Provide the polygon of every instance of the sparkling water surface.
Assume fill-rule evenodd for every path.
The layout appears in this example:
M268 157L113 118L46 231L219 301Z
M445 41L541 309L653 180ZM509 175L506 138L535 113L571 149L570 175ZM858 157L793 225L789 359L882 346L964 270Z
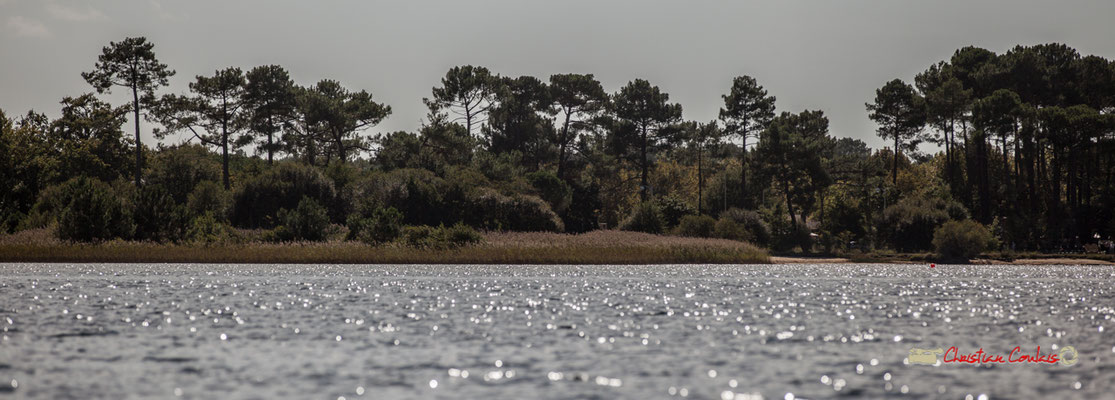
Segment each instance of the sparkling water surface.
M441 398L620 398L769 399L901 396L915 398L1109 398L1115 391L1115 269L1109 266L956 266L835 264L831 265L479 266L95 264L0 264L0 398L307 398L328 399ZM1044 355L1072 345L1080 355L1076 365L1001 364L932 366L908 363L910 348L950 348L970 353L980 349L1005 356L1017 345L1030 355L1040 346Z

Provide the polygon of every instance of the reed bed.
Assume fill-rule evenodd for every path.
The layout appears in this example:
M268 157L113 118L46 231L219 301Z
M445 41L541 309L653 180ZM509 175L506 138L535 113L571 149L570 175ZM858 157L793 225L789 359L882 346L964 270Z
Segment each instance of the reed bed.
M33 230L0 237L0 262L74 262L197 263L295 263L378 264L666 264L689 263L769 263L770 259L766 251L746 243L719 239L687 238L618 231L599 231L582 234L524 233L487 233L483 244L447 249L414 248L395 243L377 246L341 241L287 243L246 242L204 246L196 245L117 241L94 244L73 244L57 240L45 230Z

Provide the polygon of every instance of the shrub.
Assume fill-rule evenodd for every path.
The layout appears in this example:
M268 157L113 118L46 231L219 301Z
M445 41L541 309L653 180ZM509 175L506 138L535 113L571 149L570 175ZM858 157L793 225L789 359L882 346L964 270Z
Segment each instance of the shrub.
M821 228L825 231L830 233L833 240L838 236L844 238L842 243L863 238L867 232L866 216L863 211L861 201L845 191L839 191L833 190L834 194L824 206L825 213Z
M404 223L414 225L435 225L451 221L458 221L462 205L447 201L451 187L446 181L436 176L430 171L418 169L398 169L385 174L378 175L371 179L356 183L353 191L355 198L360 198L363 202L357 207L357 212L365 214L376 208L393 207L402 214ZM463 195L455 192L454 196L463 197Z
M372 244L378 244L392 241L398 238L401 234L402 214L393 207L374 209L369 216L354 215L349 217L347 225L349 230L346 240L358 240L365 243Z
M656 205L663 215L664 221L666 227L673 227L678 225L682 217L689 215L696 215L696 210L690 204L675 196L669 195L657 199Z
M752 236L743 225L730 218L722 217L716 221L714 227L713 234L715 237L732 240L750 242L754 240Z
M967 219L967 213L963 206L953 201L947 201L937 198L911 197L902 199L896 204L884 209L880 222L879 231L880 237L885 238L895 250L907 252L929 250L931 246L934 232L938 227L950 220Z
M494 230L529 231L542 231L559 232L564 229L564 225L546 202L537 197L529 195L522 195L506 196L490 188L481 188L472 192L468 200L467 213L462 219L472 225Z
M526 179L537 193L540 198L547 202L552 210L559 213L564 211L569 207L572 200L572 192L569 186L554 174L547 171L537 171L526 175Z
M932 242L939 257L944 260L965 262L985 251L988 251L998 246L997 242L989 230L980 223L970 220L948 221L935 230Z
M560 216L565 228L565 232L572 233L582 233L598 229L599 225L598 217L599 211L603 206L600 200L598 184L591 182L583 184L575 181L572 185L571 205Z
M681 218L677 228L677 234L682 236L708 238L713 236L716 227L717 221L712 217L705 215L698 216L694 215L688 215Z
M234 193L231 214L231 221L233 225L247 228L272 227L281 223L278 214L280 209L294 209L307 197L320 206L326 207L335 204L336 194L332 181L314 167L291 163L282 163L275 168L249 181Z
M790 251L797 247L801 248L803 252L809 253L812 248L812 238L811 231L808 227L805 222L801 221L794 223L790 221L783 221L786 223L778 225L773 231L771 246L775 251Z
M273 233L273 240L282 241L320 241L324 240L329 229L330 222L326 209L311 198L305 196L293 211L285 209L280 209L277 216L282 223Z
M438 227L422 226L408 226L403 228L402 233L403 243L409 246L418 248L441 249L453 248L482 242L483 237L472 228L466 225L459 223L447 228L443 225Z
M227 221L229 206L231 202L231 197L229 192L224 189L221 185L213 181L203 181L197 185L194 189L188 196L186 206L191 216L196 217L209 214L220 221Z
M761 246L766 246L770 244L772 235L771 228L757 212L749 210L744 210L736 208L731 208L721 213L716 225L714 234L718 237L728 239L749 242Z
M508 228L515 231L535 232L539 231L560 232L565 229L562 222L546 202L537 197L529 195L517 195L512 197L508 217Z
M164 149L156 153L150 160L148 164L148 171L144 174L149 185L159 185L164 187L170 194L176 203L185 203L188 196L198 184L204 181L217 181L221 179L221 163L214 153L209 152L204 146L185 144L183 145Z
M124 206L111 191L108 185L96 179L81 177L67 182L62 189L61 197L69 200L58 218L57 236L62 240L88 242L131 237L135 228L131 217Z
M473 228L463 224L459 223L447 228L443 228L445 240L449 245L454 247L481 243L483 240L483 236Z
M135 231L134 238L138 240L149 240L159 242L179 240L185 232L187 218L185 208L176 204L168 191L157 185L148 185L135 194L133 214L135 223Z
M632 214L620 224L620 229L627 231L634 231L657 234L662 233L665 227L665 220L661 212L656 205L650 202L644 202L638 206Z
M232 236L227 226L224 224L209 211L192 219L186 234L186 242L205 245L224 242L230 240Z

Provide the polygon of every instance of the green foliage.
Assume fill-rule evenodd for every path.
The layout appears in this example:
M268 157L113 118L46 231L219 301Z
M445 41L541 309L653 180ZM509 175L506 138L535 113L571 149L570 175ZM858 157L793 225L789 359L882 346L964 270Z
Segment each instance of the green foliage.
M486 113L494 101L499 85L499 76L491 73L486 67L467 65L452 67L441 80L441 86L432 89L432 98L422 99L433 113L438 114L447 111L464 118L466 134L472 135L479 126L482 115Z
M231 202L231 194L217 183L212 181L203 181L194 187L193 191L188 195L186 206L191 216L197 217L208 214L220 221L227 221L229 209Z
M572 200L572 191L568 185L554 174L547 171L537 171L526 175L527 180L541 198L547 202L552 210L558 213L564 212L569 206Z
M197 76L195 81L189 84L191 96L166 95L154 105L152 113L164 128L155 130L156 137L163 138L170 133L188 131L204 145L211 146L221 153L222 175L222 182L227 190L231 188L230 173L230 152L244 146L253 139L249 136L243 136L246 118L246 112L243 107L244 86L246 81L240 68L230 67L215 72L213 76Z
M599 185L592 183L585 184L575 181L572 186L571 200L571 204L561 216L566 232L571 233L582 233L597 229L599 225L598 215L602 207L599 190Z
M443 225L436 227L424 226L410 226L404 227L401 234L403 243L411 247L431 249L448 249L480 243L483 241L483 237L471 227L463 224L456 224L448 228Z
M208 151L204 147L199 145L184 144L164 149L155 154L149 165L147 173L147 184L160 186L166 189L176 203L185 203L188 199L189 194L203 181L219 181L221 177L221 163Z
M292 163L281 163L274 168L250 180L234 192L231 214L231 221L234 226L249 228L268 228L280 224L281 218L277 218L280 209L293 209L299 206L303 198L311 198L316 205L333 205L337 196L332 181L314 167Z
M665 218L660 210L654 203L648 202L644 202L638 206L630 216L621 223L620 230L643 232L657 234L664 232L666 225Z
M108 185L98 180L84 177L78 177L62 185L60 196L67 203L58 218L58 228L56 232L60 240L79 242L91 242L122 238L130 238L136 228L127 209L117 198Z
M641 170L641 184L640 199L647 202L650 191L649 182L650 156L657 153L660 148L668 144L675 144L684 139L680 131L672 126L682 120L682 105L668 102L670 96L641 78L630 82L613 96L613 111L618 123L612 130L618 154L625 154L639 165Z
M950 220L967 219L967 211L958 203L937 198L912 197L903 199L898 203L887 208L883 212L878 230L882 238L896 250L907 252L930 250L934 231L941 225Z
M932 242L938 255L942 260L951 261L966 262L983 252L992 250L998 246L998 242L987 228L983 225L971 220L950 221L943 224L935 230Z
M844 191L832 191L823 209L824 217L821 223L821 229L832 235L840 235L845 234L853 240L858 240L866 236L868 225L861 200Z
M50 132L52 146L58 153L58 167L60 171L66 171L73 176L84 175L108 182L128 173L134 165L134 160L129 157L130 147L134 145L134 141L125 138L121 126L125 121L126 107L115 108L105 102L98 100L92 93L75 97L67 97L62 100L61 117L50 124Z
M348 162L352 152L366 146L365 140L358 135L359 131L376 125L392 113L391 107L372 100L372 94L364 90L353 92L345 88L337 81L325 79L308 88L298 89L298 109L308 126L316 126L328 133L324 144L337 156L340 162Z
M330 228L330 221L325 208L309 197L303 197L294 210L280 209L277 215L282 224L273 231L271 239L282 242L297 241L321 241L325 240Z
M260 134L258 150L267 154L267 161L271 165L275 153L282 149L275 136L283 127L289 117L294 113L295 101L294 83L285 69L277 65L257 66L245 74L246 82L244 88L243 101L247 118L247 123L251 130Z
M207 245L227 242L232 239L232 235L228 226L226 225L211 212L206 212L193 218L190 223L185 235L185 241L192 244Z
M393 207L375 209L367 216L353 215L349 217L347 224L349 232L345 240L357 240L370 244L377 244L389 242L398 238L401 234L403 215Z
M153 50L154 44L141 37L129 37L120 42L110 42L108 46L104 47L92 71L82 73L83 78L100 93L109 93L113 86L125 87L133 93L133 121L135 125L136 157L134 176L136 185L141 185L142 149L140 138L140 118L141 108L150 104L156 89L169 84L169 78L176 73L157 60Z
M676 229L676 233L681 236L706 238L713 237L716 229L717 220L708 215L686 215L680 219Z
M161 242L179 240L185 233L189 219L187 210L182 206L176 204L168 192L160 186L150 185L140 189L133 200L133 215L135 223L134 239Z
M731 208L722 212L714 227L714 235L721 238L740 241L745 241L760 246L766 246L770 244L772 235L770 227L759 214L753 211L735 208Z
M494 190L488 189L481 189L473 192L468 201L468 209L472 212L464 219L471 225L493 230L530 231L544 231L559 232L564 229L563 223L551 209L546 202L537 197L528 195L520 195L506 196Z
M816 201L816 194L832 184L832 177L824 167L824 158L830 155L834 140L828 134L829 119L820 111L807 111L797 114L783 113L772 121L769 128L762 136L755 153L759 161L759 179L771 182L771 186L779 189L791 221L795 220L795 215L806 214Z
M893 181L897 181L897 173L898 157L904 149L916 150L916 146L922 140L916 137L926 123L926 106L925 99L910 85L905 83L898 78L889 82L876 91L875 103L867 103L866 107L869 112L869 117L879 125L878 134L885 140L893 140L895 155L892 167Z
M674 195L659 197L655 202L657 207L661 212L665 223L665 227L673 227L678 225L680 221L684 216L697 214L695 208L687 202L679 197Z
M553 122L547 115L551 113L552 100L548 86L536 77L523 76L516 78L505 77L496 80L496 96L494 104L488 111L488 118L481 134L487 138L488 150L497 153L516 151L523 155L521 161L524 166L538 166L545 160L552 159L557 150L550 139L554 136Z

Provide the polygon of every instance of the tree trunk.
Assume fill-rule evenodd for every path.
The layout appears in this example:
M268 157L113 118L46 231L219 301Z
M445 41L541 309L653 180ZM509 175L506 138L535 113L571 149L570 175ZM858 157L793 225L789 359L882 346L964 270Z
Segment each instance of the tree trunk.
M741 164L741 189L739 203L739 207L743 209L749 208L749 203L747 197L748 190L747 185L747 163L748 159L747 144L747 132L745 127L741 133L742 139L741 154L740 158Z
M135 162L134 177L136 186L141 186L142 156L142 148L140 134L140 106L138 96L138 86L134 83L131 86L133 94L135 137L135 144L136 148L135 157ZM133 71L133 83L136 74Z
M273 165L273 144L274 126L272 116L268 115L268 126L267 141L268 164L269 166Z
M560 137L559 157L557 171L557 175L559 179L565 180L565 168L566 156L568 141L568 136L570 121L570 110L566 108L565 119Z
M698 143L697 150L697 162L698 184L698 200L697 205L698 211L698 215L703 215L702 208L703 210L703 186L704 184L702 166L702 147Z
M224 187L227 191L231 189L230 183L229 164L229 153L228 142L229 138L228 125L228 119L227 102L222 102L222 110L224 118L222 121L222 133L221 137L222 155L222 178Z
M899 146L900 144L899 139L899 135L895 131L894 138L895 136L894 151L895 149L894 156L892 166L892 184L897 187L897 169L898 159L900 155L900 151Z
M640 196L642 203L647 201L649 187L648 178L648 163L647 146L648 148L647 128L644 123L642 127L641 142L641 179Z
M334 129L334 136L337 146L337 153L341 164L347 163L347 157L346 150L343 144L343 137L341 133Z

